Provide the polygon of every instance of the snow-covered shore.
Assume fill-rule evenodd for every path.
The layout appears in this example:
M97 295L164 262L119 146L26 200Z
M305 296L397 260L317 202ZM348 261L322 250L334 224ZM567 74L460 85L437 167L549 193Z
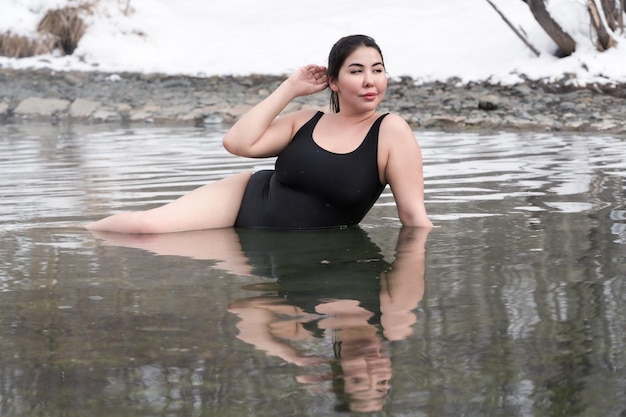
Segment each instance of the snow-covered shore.
M578 45L576 54L560 60L553 56L556 46L535 21L526 4L519 0L492 0L541 53L536 57L485 0L441 0L434 2L426 0L394 0L387 2L368 0L343 0L330 6L285 0L231 0L227 2L211 2L192 0L98 0L85 18L88 27L72 56L47 55L20 59L0 58L0 68L47 68L57 70L154 73L196 76L264 74L281 75L310 62L325 63L329 49L338 38L347 34L364 33L374 37L383 49L388 71L393 78L408 76L419 82L445 81L453 77L465 83L486 81L509 85L528 79L560 80L566 75L571 83L579 85L598 83L613 84L626 83L626 49L621 44L604 53L597 52L590 37L590 18L584 2L577 0L550 0L548 7L558 22L574 36ZM0 0L0 33L8 32L29 37L36 36L37 23L49 9L85 3L85 0ZM618 41L625 41L624 34L618 34Z

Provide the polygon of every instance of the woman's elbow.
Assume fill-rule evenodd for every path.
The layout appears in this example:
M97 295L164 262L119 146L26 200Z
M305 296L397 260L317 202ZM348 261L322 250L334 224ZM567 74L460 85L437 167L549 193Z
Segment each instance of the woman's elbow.
M224 136L222 140L222 144L225 150L232 154L235 154L236 149L234 141L227 135L225 136Z
M225 150L234 155L239 156L246 156L243 148L238 141L228 135L225 135L222 141L222 144Z

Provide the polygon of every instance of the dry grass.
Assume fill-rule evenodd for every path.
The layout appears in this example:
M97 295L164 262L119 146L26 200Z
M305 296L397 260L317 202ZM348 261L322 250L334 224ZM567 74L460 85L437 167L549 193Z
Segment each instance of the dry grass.
M50 11L46 14L39 24L37 29L39 33L46 34L51 34L57 38L57 47L62 50L64 54L71 55L76 48L80 40L85 33L86 27L80 15L84 8L65 8Z
M64 55L71 55L77 47L78 43L85 32L86 26L80 14L90 12L90 8L89 3L79 7L68 7L61 9L49 10L37 26L38 35L36 39L31 39L8 32L0 34L0 55L11 57L20 58L49 53L58 48Z
M41 36L34 40L23 36L15 35L9 32L0 35L0 55L9 57L22 58L53 52L56 41L57 40L50 36Z

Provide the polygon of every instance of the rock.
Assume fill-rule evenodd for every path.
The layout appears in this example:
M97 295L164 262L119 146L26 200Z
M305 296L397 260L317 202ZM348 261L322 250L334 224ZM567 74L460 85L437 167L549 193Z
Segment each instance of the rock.
M8 103L2 102L0 102L0 119L4 118L9 115L8 114L9 107Z
M618 123L616 121L612 120L602 120L602 121L595 123L592 124L593 128L598 131L603 132L607 131L614 130L619 127Z
M529 86L525 84L521 84L515 86L512 91L515 95L526 96L532 95L533 93L532 88Z
M470 115L465 121L465 125L472 127L477 127L485 125L488 121L488 117L485 115Z
M165 117L170 117L174 118L181 117L185 116L191 113L194 109L193 107L187 104L183 104L181 105L161 108L160 111Z
M501 121L500 126L506 128L516 128L522 130L540 130L537 128L541 127L535 121L529 120L525 118L521 118L513 116L506 115Z
M129 113L129 121L134 122L138 122L143 121L148 122L153 124L154 120L152 117L152 113L146 111L142 109L139 110L134 110Z
M570 112L576 112L578 108L578 106L576 103L567 101L569 102L561 102L560 105L560 110L565 113Z
M583 131L587 129L589 125L589 123L584 121L574 120L576 121L566 122L564 126L564 129L571 131Z
M478 106L479 109L489 111L496 110L499 106L500 101L498 97L492 94L491 94L483 96L479 99Z
M445 115L435 116L428 119L424 121L422 125L425 127L429 127L448 128L455 126L457 126L466 120L466 118L457 116Z
M40 98L32 97L22 101L15 110L15 114L20 115L37 115L52 116L58 114L56 113L67 111L71 103L68 100Z
M83 80L73 73L66 73L64 78L67 83L72 86L79 87L83 85Z
M105 123L108 122L120 121L122 120L119 114L114 110L109 108L101 107L92 115L92 119L97 122Z
M87 118L91 116L102 104L99 102L78 98L70 105L69 113L71 117L82 118Z

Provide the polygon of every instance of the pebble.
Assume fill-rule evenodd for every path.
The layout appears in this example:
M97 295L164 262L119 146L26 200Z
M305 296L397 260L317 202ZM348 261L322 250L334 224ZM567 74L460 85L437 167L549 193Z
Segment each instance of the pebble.
M255 104L264 98L283 81L285 77L268 75L195 77L160 74L115 73L39 70L15 70L0 68L0 124L32 121L58 123L76 123L173 124L203 126L209 124L231 124ZM608 84L576 87L567 84L566 79L554 82L528 81L515 85L498 85L486 83L461 83L455 79L444 82L418 83L408 77L389 81L386 98L379 110L399 113L414 129L492 131L547 131L590 132L606 134L626 134L626 119L624 112L625 86ZM328 93L295 99L286 110L312 108L328 111Z

